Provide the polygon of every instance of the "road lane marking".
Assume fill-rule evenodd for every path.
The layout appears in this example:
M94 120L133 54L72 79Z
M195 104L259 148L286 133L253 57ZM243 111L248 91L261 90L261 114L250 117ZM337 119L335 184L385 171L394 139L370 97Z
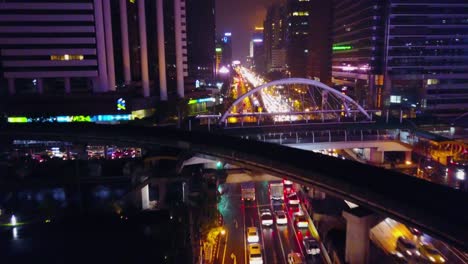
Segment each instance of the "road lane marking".
M234 253L231 253L231 259L233 259L233 264L237 264L236 261L236 257Z
M281 250L283 257L284 263L287 263L287 261L284 248L282 241L282 239L280 231L277 223L276 222L274 227L273 227L276 231L278 239L280 243ZM273 217L275 213L276 212L273 204L270 204L270 206L272 211Z
M243 218L243 229L244 247L244 258L245 262L243 263L247 264L247 246L246 235L247 237L246 230L246 219L245 206L241 206L242 210ZM232 258L233 254L234 256L234 263L236 262L235 259L235 255L232 252L231 257Z
M263 252L262 256L264 263L267 263L265 247L264 248L265 240L263 234L262 221L261 223L260 214L259 206L257 204L257 215L260 220L259 222L260 224L260 230L262 241L261 240L262 252ZM256 200L257 202L257 199Z
M228 238L229 233L230 232L226 231L225 240L224 251L223 253L222 264L224 264L225 260L226 252L227 248Z

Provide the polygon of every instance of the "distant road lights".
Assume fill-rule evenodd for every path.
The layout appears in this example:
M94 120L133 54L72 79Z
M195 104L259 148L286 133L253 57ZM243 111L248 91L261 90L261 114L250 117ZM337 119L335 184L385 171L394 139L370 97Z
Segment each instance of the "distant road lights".
M227 67L223 66L219 69L218 73L219 72L221 74L228 74L229 73L229 69Z
M460 169L458 170L457 170L456 174L456 178L459 180L465 180L465 174L466 174L464 170Z

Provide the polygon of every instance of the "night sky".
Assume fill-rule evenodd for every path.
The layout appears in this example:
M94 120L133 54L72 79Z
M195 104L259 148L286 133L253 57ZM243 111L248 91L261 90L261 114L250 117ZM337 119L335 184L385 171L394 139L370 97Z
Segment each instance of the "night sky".
M251 33L255 26L263 26L263 21L265 17L267 7L272 4L275 0L216 0L216 21L217 33L221 35L225 32L232 32L233 52L233 59L239 59L244 62L249 50L249 44Z

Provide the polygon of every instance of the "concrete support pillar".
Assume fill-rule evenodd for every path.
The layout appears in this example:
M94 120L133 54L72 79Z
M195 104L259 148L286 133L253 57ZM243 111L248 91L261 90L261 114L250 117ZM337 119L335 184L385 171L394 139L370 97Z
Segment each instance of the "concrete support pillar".
M360 207L356 207L347 211L343 211L342 215L346 220L347 224L346 229L346 241L345 258L345 262L349 264L364 264L369 263L370 257L370 250L369 248L370 240L369 236L370 230L377 222L377 217L367 210Z
M150 186L146 185L141 189L141 206L142 210L146 210L150 208L149 193L149 187Z
M177 93L180 99L184 97L184 82L183 63L182 44L182 40L181 9L181 5L180 0L174 0L174 15L175 19L174 20L175 34L176 56L176 64L177 86Z
M166 204L167 186L167 180L162 180L158 182L159 198L159 204L161 208L164 208Z
M159 72L160 94L160 101L168 101L167 92L166 69L165 50L164 26L163 4L163 0L157 0L157 25L158 47L158 54Z
M127 11L127 0L120 0L120 18L121 32L122 50L123 64L124 80L125 84L129 84L131 81L130 58L129 49L128 22Z
M411 162L412 160L412 151L406 151L405 154L405 162Z
M111 11L110 0L104 0L103 3L104 15L104 19L106 46L106 52L108 76L108 81L109 87L107 88L111 91L116 91L115 69L114 60L113 37L112 28Z
M106 51L104 27L103 9L102 0L94 0L94 10L95 14L96 34L97 48L98 68L98 85L93 87L95 92L106 92L108 89L107 61L106 58Z
M138 0L138 21L139 25L140 45L140 55L142 77L142 81L143 97L150 97L149 82L148 62L147 41L146 25L145 6L145 0Z
M380 151L376 148L370 148L369 160L374 163L380 164L384 163L384 152L382 151Z
M16 93L15 80L14 78L8 78L8 87L9 95L14 95Z
M71 81L70 77L65 77L64 80L65 92L66 94L70 94L71 92Z
M37 93L39 94L43 94L44 92L43 84L43 80L44 79L40 78L35 79L37 80Z

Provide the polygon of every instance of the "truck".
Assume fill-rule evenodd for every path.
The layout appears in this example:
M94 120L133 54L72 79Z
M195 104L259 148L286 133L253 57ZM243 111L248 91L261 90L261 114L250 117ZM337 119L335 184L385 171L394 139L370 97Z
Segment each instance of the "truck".
M242 183L241 184L241 197L242 201L255 201L255 186L254 182L244 182Z
M284 200L284 191L283 182L280 180L276 181L272 181L269 183L269 187L270 199L279 201Z

